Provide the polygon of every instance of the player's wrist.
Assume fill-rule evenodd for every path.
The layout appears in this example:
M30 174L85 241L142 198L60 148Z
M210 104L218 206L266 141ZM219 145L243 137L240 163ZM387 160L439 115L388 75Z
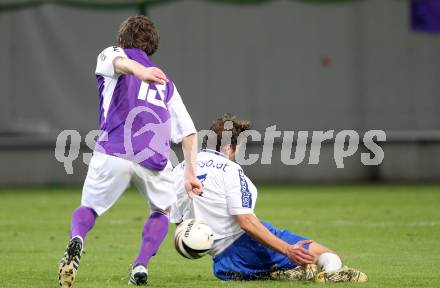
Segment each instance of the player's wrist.
M291 249L290 247L291 245L287 243L283 243L283 244L281 248L282 255L283 254L287 256L291 255L290 254L290 249Z
M191 166L186 166L185 169L184 173L185 177L195 177L196 174L194 168L190 167Z
M143 73L143 70L141 66L139 65L130 65L130 69L133 75L134 76L139 79L142 80L143 76L142 77Z

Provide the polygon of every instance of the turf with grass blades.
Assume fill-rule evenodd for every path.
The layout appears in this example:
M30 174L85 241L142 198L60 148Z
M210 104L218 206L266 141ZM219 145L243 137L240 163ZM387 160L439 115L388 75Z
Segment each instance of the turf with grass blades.
M360 269L368 274L369 281L361 287L440 287L440 201L440 186L385 186L367 185L363 186L309 186L261 187L256 211L258 216L280 228L287 228L301 235L305 235L339 252L346 264ZM80 202L80 189L0 190L0 287L57 287L57 265L67 243L71 212ZM137 253L142 225L148 212L141 194L129 190L110 211L98 219L96 226L88 236L75 288L126 287L130 264ZM318 283L261 281L247 282L220 282L212 275L210 257L192 261L183 258L176 253L172 245L173 226L158 255L150 262L150 287L270 287L305 286L322 287Z

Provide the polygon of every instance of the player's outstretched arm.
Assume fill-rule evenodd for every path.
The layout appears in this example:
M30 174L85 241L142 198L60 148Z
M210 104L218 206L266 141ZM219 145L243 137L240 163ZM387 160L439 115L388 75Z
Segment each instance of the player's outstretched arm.
M182 141L182 148L185 162L184 181L185 189L189 196L192 197L193 193L198 194L202 193L203 188L202 183L198 179L196 175L196 167L197 145L197 133L194 133L184 137Z
M301 265L304 265L314 263L315 259L313 255L303 247L304 244L313 242L310 240L304 240L299 242L294 245L291 245L276 236L267 229L259 220L255 215L251 214L243 214L239 215L235 215L242 229L254 239L260 243L274 250L287 256L292 261Z
M156 82L160 84L165 84L166 81L168 81L166 76L162 70L156 67L146 67L139 63L135 61L128 58L122 57L116 57L113 61L114 68L116 73L121 74L129 75L133 75L142 81L148 82Z

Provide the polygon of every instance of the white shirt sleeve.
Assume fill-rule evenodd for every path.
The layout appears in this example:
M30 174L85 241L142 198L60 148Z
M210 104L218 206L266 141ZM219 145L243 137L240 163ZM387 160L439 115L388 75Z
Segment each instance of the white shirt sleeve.
M113 47L109 47L105 49L98 55L97 59L97 63L95 73L97 75L105 76L106 77L115 78L115 79L119 77L119 74L116 73L114 68L113 61L115 58L120 57L128 58L126 54L124 53L123 49L115 46Z
M231 179L226 186L226 198L228 207L228 211L231 215L250 214L254 214L253 207L253 201L257 200L252 198L252 193L250 187L253 183L248 183L249 179L245 176L243 170L239 167L231 170L230 174L227 178Z
M171 100L167 103L168 107L171 117L171 140L175 143L180 143L184 137L197 132L193 122L182 100L180 95L175 86L174 87L174 91Z

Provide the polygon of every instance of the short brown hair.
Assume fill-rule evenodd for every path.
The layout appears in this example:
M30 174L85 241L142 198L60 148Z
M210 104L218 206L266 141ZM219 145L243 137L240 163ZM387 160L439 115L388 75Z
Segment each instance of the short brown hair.
M142 15L128 17L125 21L121 23L118 33L117 40L117 45L122 48L137 48L142 50L149 56L155 53L158 48L159 44L159 35L154 25L146 16Z
M237 117L226 112L222 117L215 120L212 124L209 130L215 133L217 137L217 140L215 144L215 148L213 147L208 147L208 139L209 135L204 136L202 144L202 149L207 149L205 148L214 149L219 152L221 148L222 144L222 139L223 131L227 130L231 132L231 138L230 143L234 152L238 144L239 135L244 131L249 130L251 126L251 122L247 120L242 120L235 118ZM230 122L232 125L229 127L225 127L225 123Z

